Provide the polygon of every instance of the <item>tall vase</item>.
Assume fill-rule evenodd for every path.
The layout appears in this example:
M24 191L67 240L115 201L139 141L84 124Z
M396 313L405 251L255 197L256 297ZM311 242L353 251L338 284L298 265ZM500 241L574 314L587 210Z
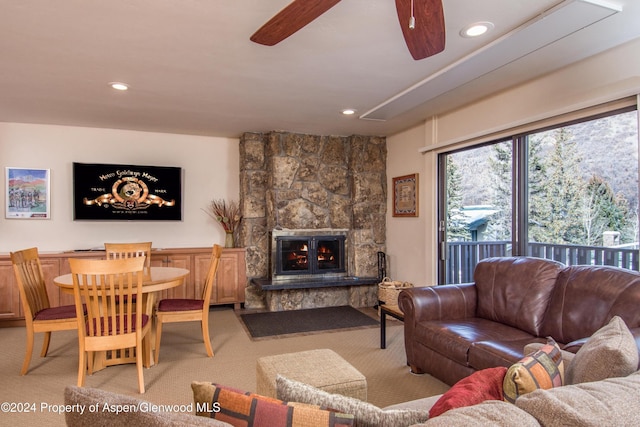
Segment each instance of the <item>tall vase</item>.
M232 231L226 231L225 242L225 247L228 248L234 248L234 235Z

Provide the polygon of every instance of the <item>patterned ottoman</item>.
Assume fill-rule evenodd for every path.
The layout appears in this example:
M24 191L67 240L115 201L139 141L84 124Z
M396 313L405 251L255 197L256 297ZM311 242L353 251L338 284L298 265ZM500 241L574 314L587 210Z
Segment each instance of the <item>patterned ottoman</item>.
M328 392L356 398L366 402L367 396L367 382L364 376L334 351L327 349L318 349L314 350L263 357L257 360L257 393L263 395L276 398L276 375L279 374L287 378L310 385Z

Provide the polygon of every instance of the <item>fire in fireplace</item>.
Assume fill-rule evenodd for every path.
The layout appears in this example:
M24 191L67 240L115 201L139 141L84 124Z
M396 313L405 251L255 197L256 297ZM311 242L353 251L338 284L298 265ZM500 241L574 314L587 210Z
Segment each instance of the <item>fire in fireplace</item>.
M347 272L345 260L346 256L346 231L340 230L273 230L272 235L272 278L281 278L307 277L311 275L344 276Z

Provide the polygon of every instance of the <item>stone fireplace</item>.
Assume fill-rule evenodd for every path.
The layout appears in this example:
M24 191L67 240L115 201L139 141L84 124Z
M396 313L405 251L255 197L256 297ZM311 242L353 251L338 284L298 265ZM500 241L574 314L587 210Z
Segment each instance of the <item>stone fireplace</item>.
M280 236L293 230L319 236L344 235L345 245L343 265L336 270L332 263L330 275L353 278L378 277L377 253L385 250L386 218L386 139L382 137L358 136L318 136L275 131L268 133L244 133L240 139L240 164L241 206L244 217L239 238L241 245L247 248L247 274L254 284L247 286L245 307L279 310L350 304L355 307L372 306L377 303L377 284L309 287L302 286L300 271L287 271L284 275L297 280L298 286L282 287L275 293L255 285L260 279L272 278L274 272L273 255L273 235ZM296 253L300 263L304 263L305 254ZM287 244L290 251L295 253L294 244ZM316 246L313 256L318 257Z
M270 276L272 281L286 281L347 276L346 255L347 251L346 230L327 229L309 230L302 230L278 229L271 232Z

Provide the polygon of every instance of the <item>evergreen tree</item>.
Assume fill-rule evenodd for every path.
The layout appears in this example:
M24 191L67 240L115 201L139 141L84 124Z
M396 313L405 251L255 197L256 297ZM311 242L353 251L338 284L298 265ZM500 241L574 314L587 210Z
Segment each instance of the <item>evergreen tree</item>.
M586 187L585 196L585 231L588 239L585 243L599 246L603 244L602 238L604 231L616 231L621 233L621 239L626 240L628 235L629 205L623 194L615 195L609 183L599 176L593 175L590 179Z
M584 231L582 219L582 208L584 184L581 178L579 165L581 161L576 149L576 144L567 128L560 128L553 131L542 133L534 136L542 138L541 142L551 144L551 151L546 160L546 185L541 189L544 194L540 199L539 214L539 222L530 225L529 240L541 242L561 244L584 244Z
M488 226L489 234L492 235L494 240L505 241L511 241L512 219L512 163L513 151L511 141L494 144L492 155L489 159L489 163L493 177L493 198L492 205L499 211L493 215Z
M462 211L463 205L462 176L454 160L452 155L446 155L446 201L447 241L463 241L470 240L470 233L465 221Z
M583 199L583 213L582 215L585 233L585 244L591 246L602 245L602 234L606 228L603 217L600 211L600 205L598 201L598 190L597 186L594 182L595 175L588 184Z
M637 215L637 209L632 209L629 202L621 192L615 195L615 205L617 209L620 220L617 224L621 233L620 243L627 243L638 242L637 235L637 224L638 220Z
M527 182L528 180L527 190L528 212L527 210L529 229L529 240L534 241L539 241L539 228L547 216L547 206L545 200L546 194L547 168L541 156L541 153L543 145L539 139L533 138L528 138L526 144L528 155Z
M490 229L496 240L511 240L511 233L513 217L512 198L512 145L509 141L493 145L493 156L490 161L494 182L495 192L492 204L501 211L495 215L490 224ZM529 224L539 224L546 209L543 200L546 195L545 187L546 181L546 169L540 155L541 143L534 141L527 141L526 148L528 154L527 158L528 168L528 202L529 208L528 212Z

